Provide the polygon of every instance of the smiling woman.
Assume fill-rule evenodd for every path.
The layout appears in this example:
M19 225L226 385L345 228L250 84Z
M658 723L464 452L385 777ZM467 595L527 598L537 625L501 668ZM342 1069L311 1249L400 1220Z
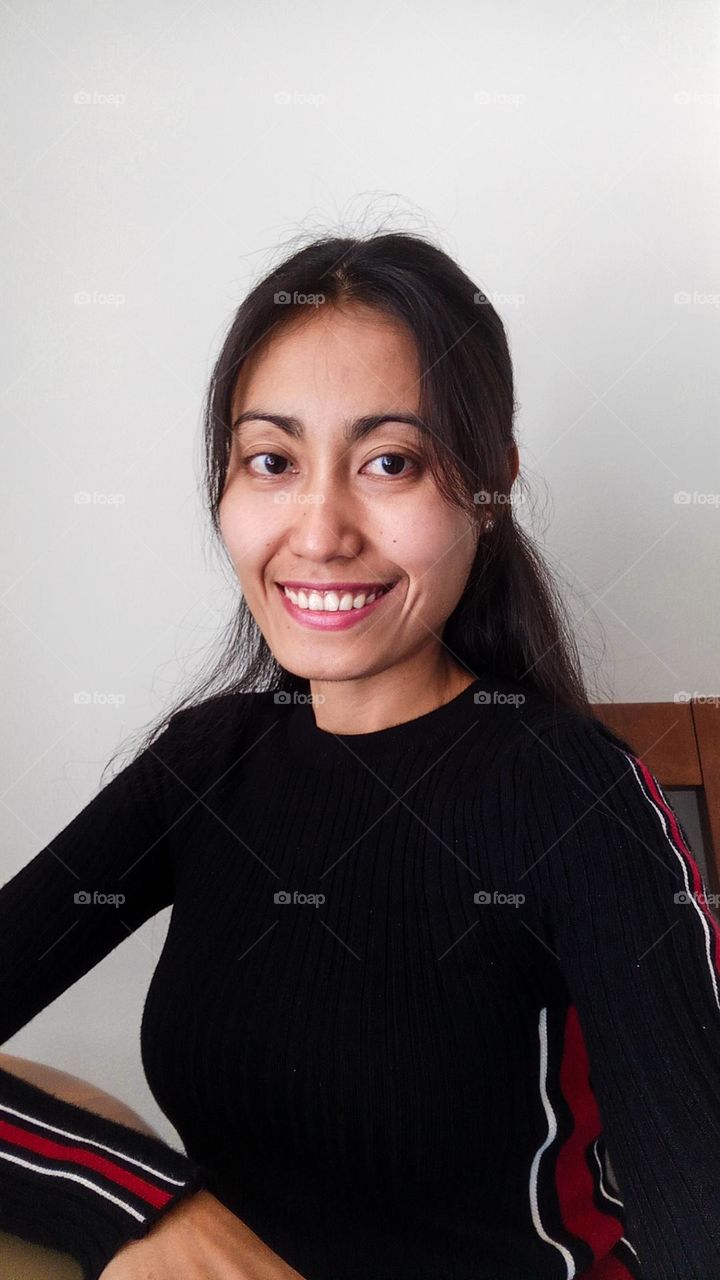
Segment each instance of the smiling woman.
M420 236L395 233L360 239L330 238L313 242L282 262L253 288L237 311L211 376L205 411L205 480L209 519L242 590L223 651L209 675L174 707L177 711L215 693L244 693L266 688L312 698L323 726L340 731L378 728L448 701L485 661L567 708L590 713L568 616L540 554L514 517L511 489L519 473L512 362L502 321L487 297L449 256ZM154 726L142 742L148 746L159 726Z
M232 447L219 511L221 532L247 603L278 663L312 682L314 696L332 694L330 716L326 705L322 719L340 732L374 726L379 716L428 709L469 682L467 673L451 651L443 650L439 639L465 588L483 528L477 510L446 502L426 458L426 429L418 415L421 373L414 341L405 326L365 305L332 306L328 303L285 324L244 365L234 386ZM515 477L508 462L508 483Z
M706 1280L720 1274L716 1195L720 1179L720 930L701 901L704 887L685 836L654 775L590 711L569 627L542 559L514 518L511 490L518 474L512 367L503 324L485 296L449 257L417 236L315 241L280 264L241 303L214 368L206 405L206 479L209 514L238 586L238 605L217 666L149 735L136 756L47 847L0 891L0 1044L164 905L173 904L170 928L142 1010L141 1047L148 1083L187 1151L61 1100L0 1070L0 1225L79 1257L86 1280L250 1280L529 1280ZM116 889L124 895L122 915L107 904Z

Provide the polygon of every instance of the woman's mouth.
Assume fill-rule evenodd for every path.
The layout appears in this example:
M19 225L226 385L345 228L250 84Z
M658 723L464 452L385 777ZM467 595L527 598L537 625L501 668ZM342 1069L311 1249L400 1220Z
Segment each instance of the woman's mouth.
M390 595L399 580L368 589L353 590L345 589L319 591L287 587L276 583L286 610L295 620L306 626L323 630L346 629L365 618L382 603L386 596Z

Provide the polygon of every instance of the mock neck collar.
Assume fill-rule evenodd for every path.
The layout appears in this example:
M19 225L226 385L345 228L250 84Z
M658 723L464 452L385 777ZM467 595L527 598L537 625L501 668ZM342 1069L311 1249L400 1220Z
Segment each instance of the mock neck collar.
M317 725L313 704L309 701L293 700L287 711L287 740L291 753L304 764L317 767L339 760L352 763L353 758L368 763L444 742L454 734L459 737L480 721L497 686L496 678L488 672L482 672L464 689L447 702L434 709L391 726L371 732L336 734Z

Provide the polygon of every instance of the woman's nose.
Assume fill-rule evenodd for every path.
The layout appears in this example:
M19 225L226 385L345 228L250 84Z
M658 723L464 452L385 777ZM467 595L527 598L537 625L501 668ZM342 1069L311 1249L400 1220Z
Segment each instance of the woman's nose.
M356 554L363 541L361 528L362 516L357 504L343 487L334 482L330 481L296 490L293 496L292 508L290 546L298 558L330 557L336 554Z

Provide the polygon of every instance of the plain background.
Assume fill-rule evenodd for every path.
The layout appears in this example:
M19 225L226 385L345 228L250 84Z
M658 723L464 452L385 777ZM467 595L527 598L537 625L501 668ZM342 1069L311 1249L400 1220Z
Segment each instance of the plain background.
M210 367L236 305L298 233L418 230L442 244L495 303L508 328L516 369L521 466L532 498L517 513L541 545L576 620L585 669L595 700L671 700L686 693L719 693L720 452L717 435L720 310L718 123L718 3L555 0L433 4L426 0L367 0L361 5L238 3L7 3L0 8L3 121L0 255L3 267L1 628L3 665L1 882L30 860L94 796L111 753L180 692L233 608L232 584L208 541L200 491L200 411ZM135 1107L170 1141L177 1141L143 1080L138 1037L143 1000L165 936L170 908L148 923L3 1047L89 1078Z

